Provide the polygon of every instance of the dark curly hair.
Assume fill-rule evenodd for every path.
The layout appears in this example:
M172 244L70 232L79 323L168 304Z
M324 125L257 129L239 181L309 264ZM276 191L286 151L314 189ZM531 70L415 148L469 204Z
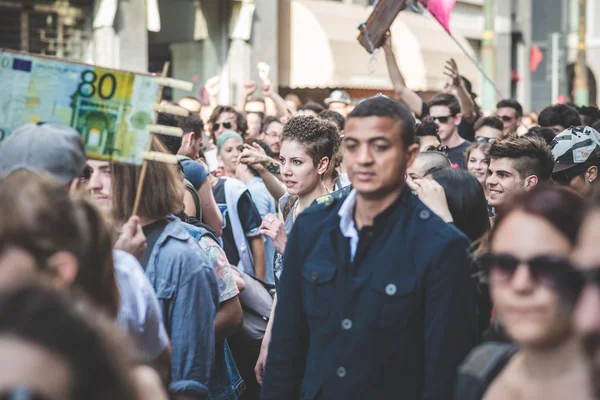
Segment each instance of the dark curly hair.
M431 116L427 116L422 119L420 124L416 125L415 134L416 143L420 144L421 137L428 136L432 136L437 138L441 142L438 132L439 132L439 127L435 121Z
M322 158L327 157L331 160L338 151L341 144L337 125L331 121L311 116L298 116L293 118L284 125L281 142L292 141L302 144L306 151L313 161L316 167Z

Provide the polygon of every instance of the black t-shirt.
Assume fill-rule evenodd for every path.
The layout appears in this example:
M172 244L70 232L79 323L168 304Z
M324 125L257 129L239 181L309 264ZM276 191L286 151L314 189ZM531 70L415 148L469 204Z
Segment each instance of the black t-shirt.
M235 241L231 224L225 196L225 179L220 179L213 188L213 194L216 202L223 216L223 231L222 236L223 244L223 248L230 264L235 265L239 264L240 256ZM258 211L252 200L251 196L248 191L245 191L240 198L237 205L240 222L246 236L251 232L259 229L262 221ZM258 236L258 232L257 234L253 236Z
M467 170L466 156L466 152L467 148L471 145L471 142L465 141L464 143L454 148L449 148L448 153L448 157L452 164L456 164L461 168Z
M143 231L145 236L146 236L147 246L146 250L141 259L140 263L145 270L149 261L153 248L156 242L162 233L169 222L167 219L161 219L143 227Z

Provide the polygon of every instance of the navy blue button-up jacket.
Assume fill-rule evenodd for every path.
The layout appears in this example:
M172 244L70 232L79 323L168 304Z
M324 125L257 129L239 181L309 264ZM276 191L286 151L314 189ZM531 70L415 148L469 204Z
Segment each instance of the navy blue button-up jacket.
M469 240L451 224L447 224L429 210L409 190L404 190L396 202L376 218L374 225L368 234L361 235L354 263L350 262L350 242L340 232L338 211L344 199L312 207L299 216L288 240L271 341L261 396L262 400L321 399L452 399L457 366L475 345L477 340L475 287L471 278L471 262L468 255Z

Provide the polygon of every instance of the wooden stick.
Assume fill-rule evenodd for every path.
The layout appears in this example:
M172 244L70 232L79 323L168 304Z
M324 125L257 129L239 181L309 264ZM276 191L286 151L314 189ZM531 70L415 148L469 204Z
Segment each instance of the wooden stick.
M146 127L151 133L160 134L171 136L182 137L183 135L183 131L181 128L162 125L147 125L147 127Z
M142 165L140 177L138 183L133 209L132 216L136 216L138 213L139 205L143 189L145 177L147 172L148 164L148 160L144 159ZM166 78L170 66L170 62L165 62L163 67L162 76ZM147 146L147 152L151 151L152 145L154 138L154 134L150 133L150 139ZM163 93L164 85L159 88L157 103L160 103ZM156 124L158 116L157 112L154 123Z
M164 104L153 104L152 107L156 112L161 112L174 115L181 116L189 116L189 111L186 109L182 107L176 105Z

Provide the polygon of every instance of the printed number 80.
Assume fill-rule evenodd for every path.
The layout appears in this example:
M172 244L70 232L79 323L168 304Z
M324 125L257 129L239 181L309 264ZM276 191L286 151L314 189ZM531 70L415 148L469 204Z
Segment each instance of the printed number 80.
M98 81L98 87L96 88L95 84L98 78L96 72L92 70L86 70L82 72L81 77L82 82L78 86L78 93L83 97L89 98L94 96L98 91L98 96L102 99L107 100L111 99L114 95L117 89L116 78L112 73L103 74Z

